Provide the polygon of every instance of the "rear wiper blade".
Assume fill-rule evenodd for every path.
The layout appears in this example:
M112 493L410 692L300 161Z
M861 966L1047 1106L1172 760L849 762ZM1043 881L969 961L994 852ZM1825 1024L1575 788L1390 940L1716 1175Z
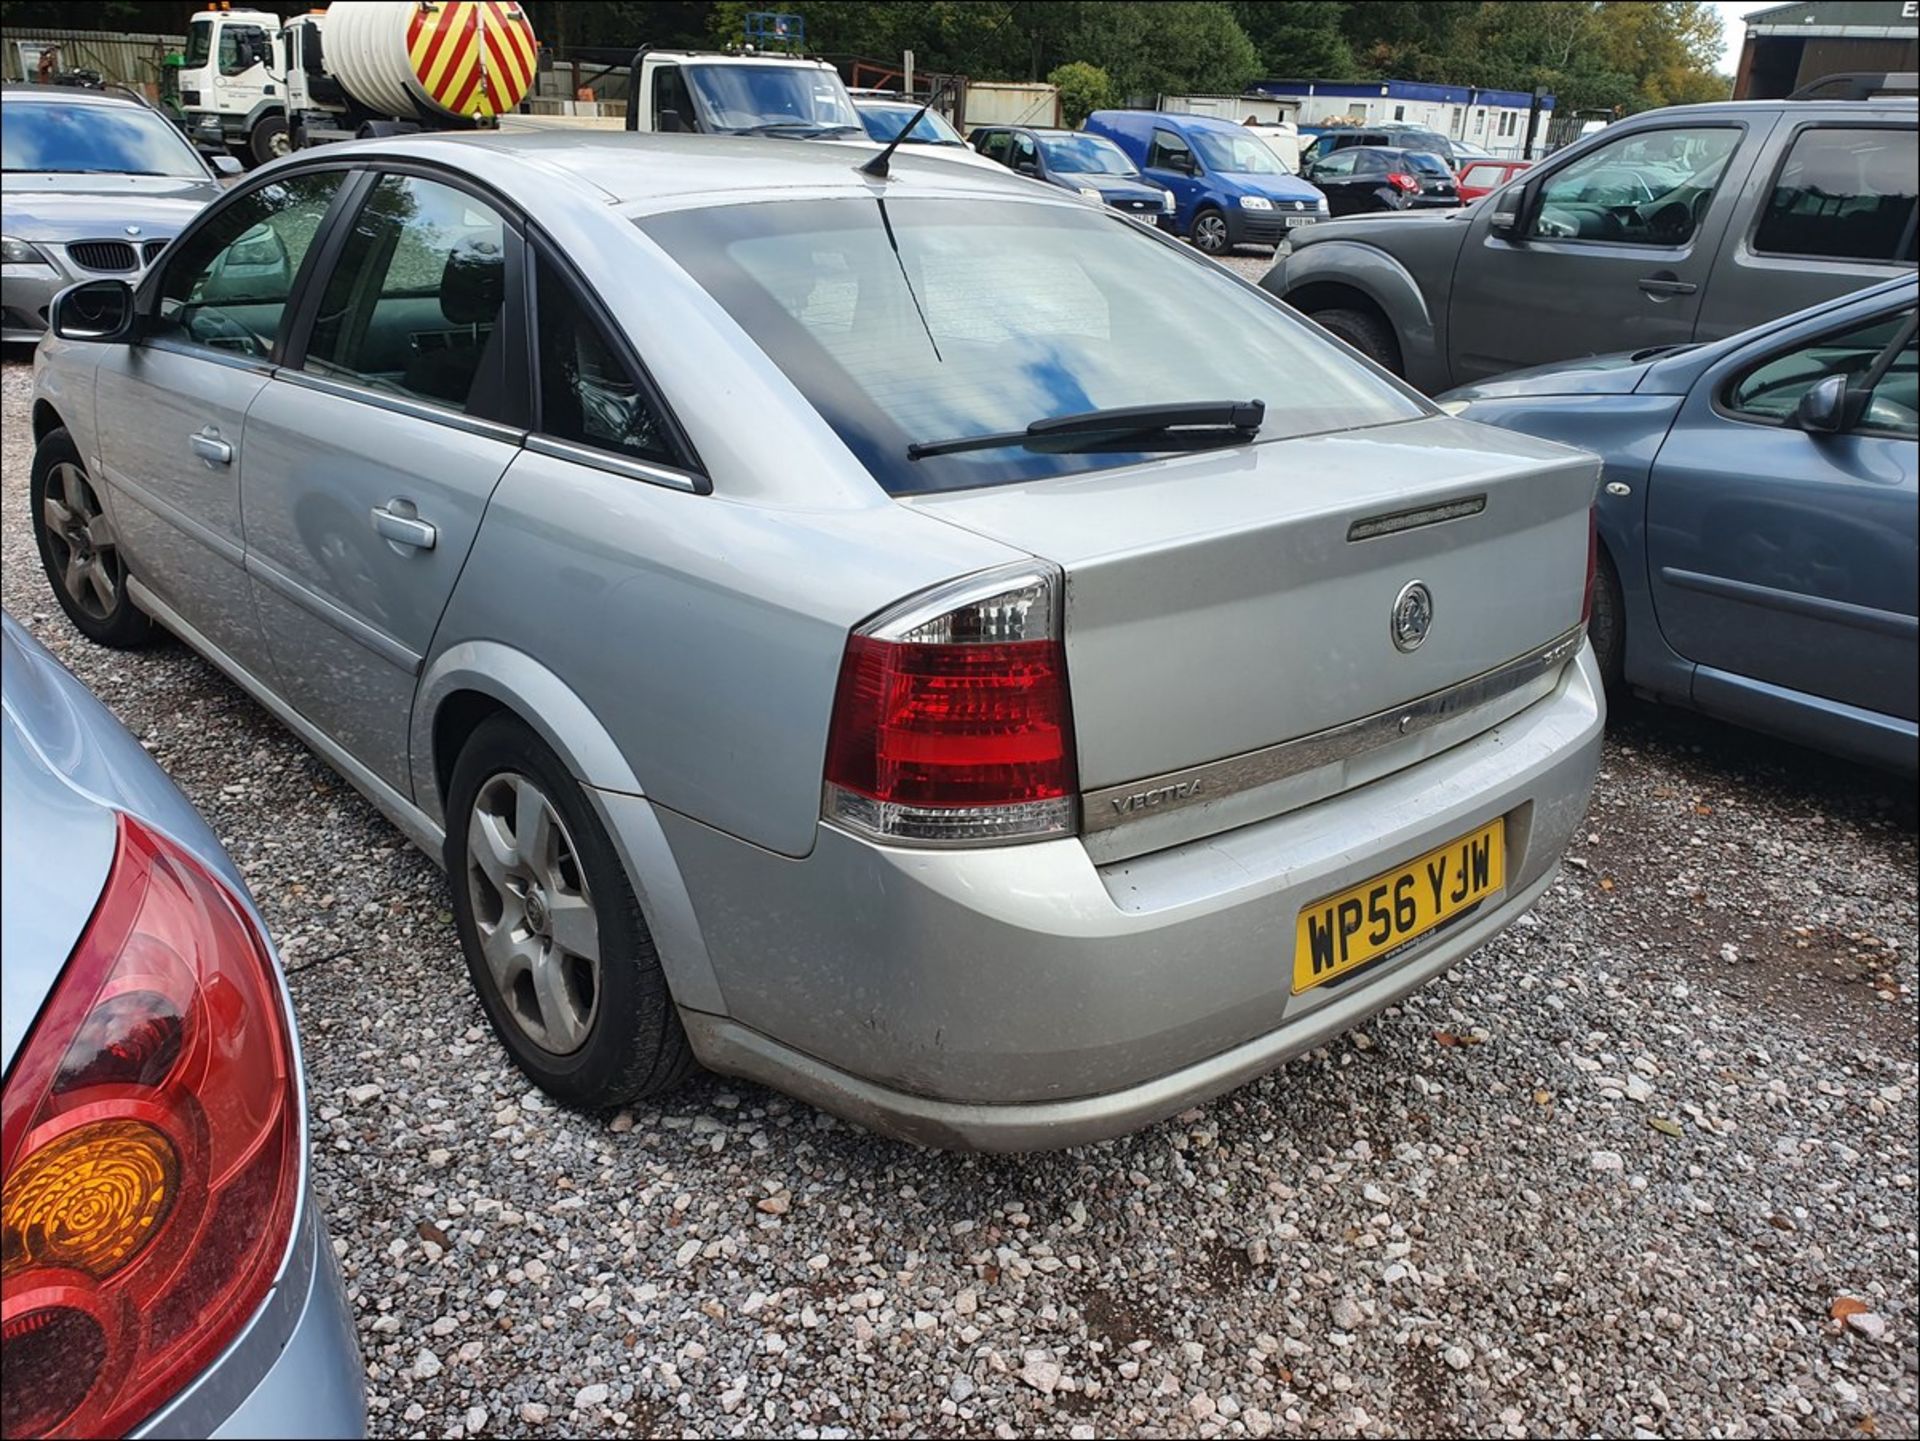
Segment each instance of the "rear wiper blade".
M1088 448L1114 448L1106 442L1164 433L1174 443L1164 448L1178 449L1190 441L1247 439L1257 432L1264 419L1265 403L1257 399L1246 401L1202 401L1128 407L1116 407L1034 421L1021 431L911 443L906 451L910 460L945 454L1032 444L1037 448L1060 452L1073 447L1044 443L1086 436L1099 444Z

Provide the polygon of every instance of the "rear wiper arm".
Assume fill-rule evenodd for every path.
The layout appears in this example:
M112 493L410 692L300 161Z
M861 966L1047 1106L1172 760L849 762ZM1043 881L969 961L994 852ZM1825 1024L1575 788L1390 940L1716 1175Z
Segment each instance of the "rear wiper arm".
M1184 439L1205 439L1199 432L1228 432L1224 438L1250 438L1264 422L1265 403L1258 399L1247 401L1202 401L1128 407L1116 407L1034 421L1021 431L911 443L906 451L910 460L945 454L1006 447L1083 436L1106 440L1163 433Z

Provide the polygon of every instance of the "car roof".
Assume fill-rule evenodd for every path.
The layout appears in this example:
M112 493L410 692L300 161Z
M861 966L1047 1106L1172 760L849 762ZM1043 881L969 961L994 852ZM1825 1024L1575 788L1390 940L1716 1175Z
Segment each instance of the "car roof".
M0 98L9 104L35 101L60 104L105 105L144 109L151 108L131 96L111 93L86 87L22 82L10 82L0 88Z
M882 182L858 170L874 153L870 142L857 145L823 141L556 128L530 132L439 133L340 143L299 154L285 164L412 159L440 163L513 193L517 184L564 178L596 192L596 201L646 210L676 208L695 198L805 195L874 195L883 183L892 194L962 191L1000 198L1053 203L1049 191L1003 169L949 160L905 146L891 159L892 179Z

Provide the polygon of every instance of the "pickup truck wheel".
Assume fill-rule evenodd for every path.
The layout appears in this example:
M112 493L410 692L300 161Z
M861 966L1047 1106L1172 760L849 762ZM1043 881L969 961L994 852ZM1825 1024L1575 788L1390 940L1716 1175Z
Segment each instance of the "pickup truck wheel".
M1396 375L1403 373L1397 340L1390 327L1379 317L1363 310L1332 308L1313 312L1310 318L1337 337Z
M1609 700L1618 699L1624 692L1624 608L1619 581L1611 561L1603 552L1598 558L1591 588L1588 634L1602 678Z
M254 128L249 138L249 149L255 164L262 164L291 153L292 145L287 122L285 117L270 115L262 118Z
M132 648L145 643L153 631L153 621L134 604L128 592L126 568L85 463L67 430L63 427L51 430L36 448L30 472L30 505L33 530L43 565L61 608L75 627L92 641L115 648Z
M1226 215L1216 208L1209 207L1200 210L1194 219L1190 228L1190 239L1196 248L1209 255L1217 255L1225 253L1229 247Z
M494 1029L521 1070L545 1091L567 1105L598 1110L671 1089L693 1068L692 1054L630 879L612 843L577 782L556 755L516 717L501 713L480 724L459 754L449 786L445 856L456 926L472 982Z

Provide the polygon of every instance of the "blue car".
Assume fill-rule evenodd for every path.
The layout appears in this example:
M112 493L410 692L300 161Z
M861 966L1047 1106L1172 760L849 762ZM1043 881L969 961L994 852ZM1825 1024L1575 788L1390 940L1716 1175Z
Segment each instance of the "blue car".
M1277 245L1291 231L1327 217L1327 202L1320 190L1290 174L1265 140L1240 125L1211 117L1148 111L1108 110L1094 112L1085 122L1085 132L1110 139L1138 166L1146 180L1171 192L1175 203L1173 228L1206 254L1221 254L1241 244Z
M1596 451L1604 460L1590 634L1607 682L1843 755L1913 774L1920 735L1920 640L1917 511L1916 279L1908 275L1708 344L1598 357L1509 374L1449 393L1441 403L1457 415Z
M1098 201L1154 225L1171 225L1175 207L1172 192L1145 180L1132 161L1111 141L1089 134L1050 127L988 125L974 129L968 141L983 156L1017 172Z

